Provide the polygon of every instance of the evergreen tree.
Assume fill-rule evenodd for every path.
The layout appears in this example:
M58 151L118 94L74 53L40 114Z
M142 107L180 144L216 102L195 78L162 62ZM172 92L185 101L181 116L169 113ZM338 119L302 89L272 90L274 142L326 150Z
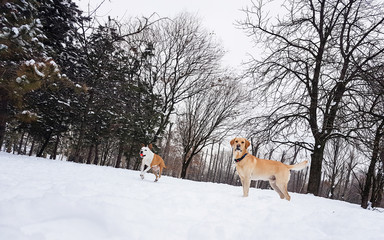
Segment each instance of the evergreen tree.
M75 111L77 95L82 93L81 87L77 87L67 78L68 74L76 80L75 76L72 72L73 66L77 64L79 57L79 45L76 36L78 33L78 28L89 19L82 16L82 12L78 8L72 1L44 0L39 2L37 13L42 25L42 29L46 37L43 42L49 55L59 64L61 76L49 75L41 88L27 95L28 109L39 116L39 121L29 124L31 133L38 141L42 141L41 147L38 151L36 155L41 156L51 140L54 138L56 143L52 150L54 157L57 151L57 144L59 140L68 129L70 124L73 125L79 120Z
M22 70L24 65L30 65L35 66L44 61L46 56L44 45L42 42L45 38L42 29L41 21L36 17L38 2L33 0L30 1L16 0L10 1L2 1L0 4L0 12L2 13L0 19L0 111L0 148L2 145L4 138L6 124L9 119L10 112L22 104L22 98L24 94L38 88L41 84L41 80L38 76L40 71L35 71L32 78L26 77L31 75L26 75Z
M74 161L78 161L90 163L99 163L98 154L100 143L109 141L112 138L118 142L118 156L115 166L119 166L121 161L121 157L125 148L124 146L132 142L132 139L138 140L142 139L142 142L148 142L148 138L150 134L154 134L154 130L158 125L155 120L159 117L158 108L159 97L152 94L148 85L144 84L142 79L148 52L132 51L129 48L123 47L124 38L120 35L115 22L110 20L106 25L100 26L91 34L87 40L84 54L87 58L83 58L85 67L88 71L87 76L82 83L86 85L88 90L78 101L81 114L81 121L75 126L77 134L77 141L73 152L70 159ZM80 149L84 149L86 145L89 149L88 153L83 153L82 161ZM88 155L86 158L84 154Z

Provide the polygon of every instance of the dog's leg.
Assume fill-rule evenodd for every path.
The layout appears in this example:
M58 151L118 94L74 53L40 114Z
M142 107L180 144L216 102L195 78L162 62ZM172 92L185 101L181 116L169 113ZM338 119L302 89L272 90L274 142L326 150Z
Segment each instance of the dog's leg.
M287 188L287 184L282 182L277 182L277 186L282 192L283 193L286 200L290 201L291 198L289 194L288 193Z
M276 184L276 180L275 176L272 176L269 181L269 182L271 186L279 195L281 199L284 199L285 196L284 195L281 190L280 190Z
M250 179L247 178L240 175L239 175L243 189L243 197L248 197L249 190L250 184Z
M152 170L155 176L156 176L155 181L156 183L158 181L158 177L157 172L158 171L157 168L155 168Z
M160 166L159 174L159 178L160 178L162 173L163 168L164 167Z
M144 179L144 168L145 164L143 159L142 162L140 169L141 171L140 175L141 179Z
M160 171L160 167L159 165L155 165L153 166L152 167L152 171L155 176L156 176L155 181L156 182L157 182L160 176L158 175Z
M250 185L251 180L250 177L244 177L243 182L242 180L243 190L243 197L248 197Z
M143 180L144 178L144 174L148 172L151 168L150 166L146 166L148 167L144 170L142 170L140 175ZM144 169L144 166L141 168Z
M244 177L243 177L240 175L239 174L240 179L243 189L243 197L245 192L244 189Z

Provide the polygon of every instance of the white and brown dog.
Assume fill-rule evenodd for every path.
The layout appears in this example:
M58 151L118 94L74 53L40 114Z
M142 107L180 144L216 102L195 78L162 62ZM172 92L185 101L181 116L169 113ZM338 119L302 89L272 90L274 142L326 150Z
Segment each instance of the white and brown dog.
M248 153L247 149L250 145L250 143L247 139L243 138L235 138L230 141L233 151L233 155L236 166L236 169L240 177L243 188L243 196L246 197L248 196L250 185L251 180L262 180L269 181L271 186L279 195L281 199L285 199L289 201L291 197L288 193L287 188L288 182L290 178L290 170L300 170L304 169L307 165L308 161L304 161L295 165L287 165L277 161L267 160L258 158Z
M156 177L155 181L156 183L161 176L163 168L166 168L165 164L163 160L160 156L156 154L151 151L152 147L152 143L147 146L146 147L143 143L140 151L140 155L142 158L141 170L141 174L140 175L143 180L144 178L144 174L150 170L151 168L153 173L154 173ZM145 165L149 167L144 170Z

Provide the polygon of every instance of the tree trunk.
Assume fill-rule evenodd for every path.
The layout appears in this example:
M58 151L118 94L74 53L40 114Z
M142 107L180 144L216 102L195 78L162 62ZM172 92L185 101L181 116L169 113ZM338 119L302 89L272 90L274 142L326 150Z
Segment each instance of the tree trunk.
M77 143L74 150L74 153L71 153L71 155L68 161L79 162L80 150L82 149L84 140L87 121L87 116L91 105L93 100L93 91L89 91L90 93L90 97L89 97L87 105L85 109L83 119L81 120L81 124L79 134Z
M32 156L35 144L35 140L33 137L31 147L29 152L29 156Z
M307 192L316 195L314 196L319 196L320 192L319 192L321 180L321 175L323 159L324 151L324 143L319 143L315 140L316 145L314 151L311 155L311 162L308 186L308 188Z
M214 181L216 180L218 173L217 174L219 162L220 153L221 143L220 141L217 153L215 159L214 173L212 182L216 182Z
M210 162L208 166L208 170L206 180L208 183L210 178L211 172L212 161L213 155L213 150L214 142L212 142L211 151L210 158Z
M232 164L233 160L231 155L228 157L227 155L228 160L227 158L228 163L227 161L226 172L226 183L229 184L230 184L231 179L230 176L231 171L232 167Z
M223 164L224 164L223 158L224 154L224 148L221 153L221 157L219 156L220 163L219 170L218 182L220 183L221 182L222 174L224 170Z
M376 199L371 199L372 205L372 207L380 207L381 202L384 194L384 151L381 151L380 156L380 158L382 162L381 168L379 170L377 175L378 183L378 187L377 194L375 198Z
M4 88L0 88L0 150L1 150L4 140L5 134L6 124L8 116L8 108L7 108L9 100L8 91L7 92Z
M128 154L127 153L125 154L126 160L126 169L129 169L131 160L131 158L133 151L133 147L131 143L130 146Z
M200 172L199 181L203 181L203 176L205 175L204 172L206 165L207 158L208 154L208 149L206 149L205 155L203 160L203 164L202 168Z
M349 188L349 183L351 175L352 170L353 168L354 154L351 153L350 158L350 160L348 164L347 165L347 171L345 184L343 190L341 197L342 200L345 201L346 201L346 197L347 191Z
M188 165L189 165L188 161L183 160L182 168L180 176L182 179L185 179L187 174Z
M87 158L86 164L91 164L92 154L94 146L92 143L91 146L90 145L89 150Z
M95 145L95 154L93 164L98 165L99 163L99 145L101 144L97 143Z
M31 135L28 133L26 140L24 143L23 152L23 154L26 154L28 142Z
M122 140L120 140L118 151L118 154L115 166L113 167L117 168L120 168L121 161L124 148L124 145Z
M109 152L110 151L112 147L110 143L111 143L111 141L109 137L108 139L104 140L105 145L104 148L101 158L101 162L100 164L101 166L105 166L108 156Z
M22 154L22 148L25 132L24 130L20 138L18 149L18 154Z
M57 134L56 137L56 139L52 155L51 154L50 159L54 159L54 160L56 159L58 146L60 139L59 134Z
M380 125L378 127L375 133L375 137L373 147L372 155L370 165L368 169L368 171L366 175L366 179L362 194L362 196L361 207L365 209L368 207L368 201L372 184L372 182L374 174L375 166L378 158L379 152L379 147L381 138L383 135L382 130L384 126L384 121L382 121Z
M165 146L163 155L164 159L168 159L170 148L170 144L172 137L172 125L174 124L170 123L168 132L166 144Z
M185 179L187 174L187 170L189 166L192 161L193 157L198 153L194 152L196 151L196 149L192 149L190 154L184 154L182 164L183 162L182 166L182 170L180 176L183 179Z
M36 156L38 157L42 157L45 149L47 146L51 138L52 132L48 132L50 133L46 136L45 140L38 153Z

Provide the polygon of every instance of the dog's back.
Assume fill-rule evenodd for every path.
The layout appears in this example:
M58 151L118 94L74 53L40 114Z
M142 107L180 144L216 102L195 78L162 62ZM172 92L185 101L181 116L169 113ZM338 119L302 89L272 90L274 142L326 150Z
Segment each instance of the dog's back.
M151 163L151 167L157 165L162 168L166 168L164 161L159 155L155 154L154 155L153 159Z

